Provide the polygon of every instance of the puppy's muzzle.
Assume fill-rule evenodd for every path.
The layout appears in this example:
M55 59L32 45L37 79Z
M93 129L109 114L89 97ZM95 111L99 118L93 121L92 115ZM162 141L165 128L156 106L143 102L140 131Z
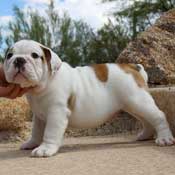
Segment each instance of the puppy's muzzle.
M18 68L20 71L21 68L24 69L24 64L25 66L26 60L22 57L17 57L13 63L15 68Z

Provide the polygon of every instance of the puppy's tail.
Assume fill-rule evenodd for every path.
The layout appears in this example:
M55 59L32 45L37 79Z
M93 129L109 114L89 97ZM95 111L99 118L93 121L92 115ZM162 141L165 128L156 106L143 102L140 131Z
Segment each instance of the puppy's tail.
M143 66L144 65L138 64L137 65L138 70L145 81L147 84L148 80L148 76Z

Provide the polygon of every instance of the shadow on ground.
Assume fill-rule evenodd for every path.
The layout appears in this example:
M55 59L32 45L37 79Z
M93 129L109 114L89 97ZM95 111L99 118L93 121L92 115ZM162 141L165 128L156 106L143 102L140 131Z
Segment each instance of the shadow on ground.
M119 149L123 148L128 149L140 147L153 147L157 146L155 145L153 140L149 140L151 141L117 141L119 142L113 141L105 141L105 143L81 143L76 144L76 143L71 144L68 143L62 146L60 149L58 154L70 153L73 152L92 151L96 151L112 149ZM30 155L31 150L19 150L19 144L12 145L8 144L2 144L4 145L0 145L0 160L15 159L16 159L24 157L29 157ZM79 139L77 138L76 138L77 140ZM95 140L93 141L95 142Z

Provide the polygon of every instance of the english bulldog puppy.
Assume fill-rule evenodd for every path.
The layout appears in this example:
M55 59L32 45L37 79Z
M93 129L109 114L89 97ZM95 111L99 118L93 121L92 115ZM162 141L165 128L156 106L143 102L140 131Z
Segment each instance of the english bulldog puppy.
M109 120L111 116L121 109L133 115L143 123L143 130L138 136L138 140L143 140L151 138L153 135L155 130L157 134L156 143L161 146L170 145L174 144L175 140L172 135L164 113L157 107L153 99L147 89L147 75L142 65L128 64L118 64L114 63L110 64L95 64L91 66L78 67L73 68L65 62L62 62L60 58L50 49L32 40L22 40L15 43L7 52L4 63L4 69L6 78L8 82L18 84L22 87L33 87L31 91L27 94L27 98L33 112L33 126L31 138L21 146L21 149L33 149L31 155L35 157L48 157L57 153L61 145L66 128L69 126L77 128L89 128L96 127Z

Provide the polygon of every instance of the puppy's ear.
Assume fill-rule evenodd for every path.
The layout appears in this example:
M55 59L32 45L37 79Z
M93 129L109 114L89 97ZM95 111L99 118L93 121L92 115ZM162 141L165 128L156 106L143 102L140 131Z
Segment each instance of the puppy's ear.
M52 60L51 59L51 52L49 48L43 47L42 47L45 57L47 60L48 61Z
M48 69L50 73L52 72L51 61L51 53L50 49L43 46L40 47L42 48L44 55L44 57L48 66Z
M44 54L45 59L47 63L48 69L50 73L50 75L54 75L55 73L59 68L62 62L60 58L50 49L44 46L41 46L42 49Z

